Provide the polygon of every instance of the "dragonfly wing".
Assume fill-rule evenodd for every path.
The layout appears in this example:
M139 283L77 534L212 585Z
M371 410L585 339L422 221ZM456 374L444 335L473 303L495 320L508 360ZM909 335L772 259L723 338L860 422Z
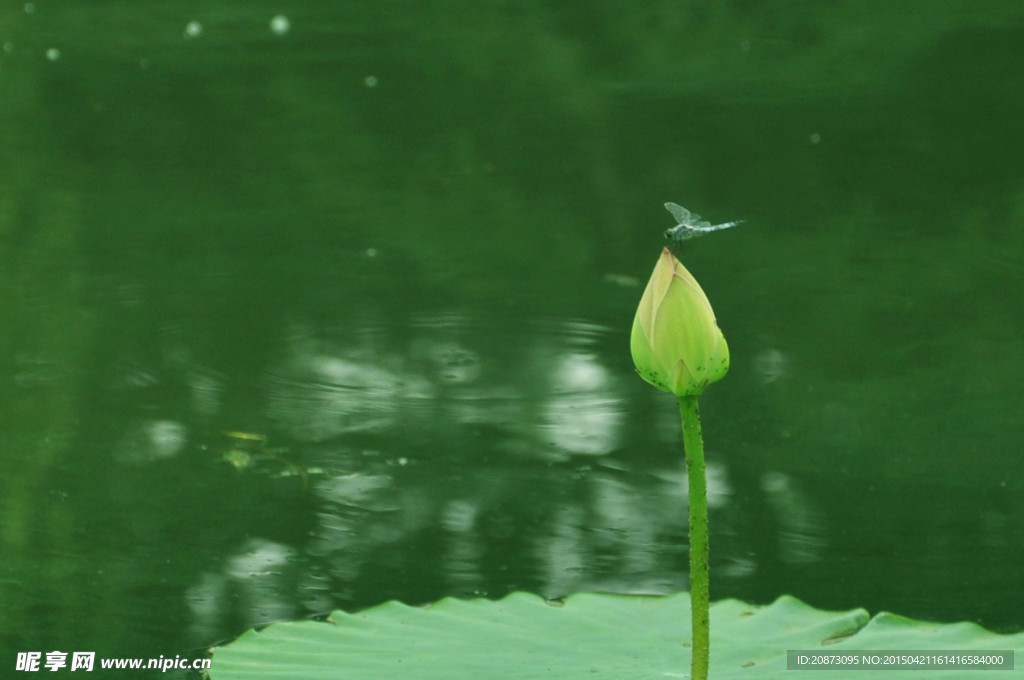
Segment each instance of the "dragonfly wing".
M691 216L691 213L680 205L668 201L664 206L677 222L677 224L688 224Z

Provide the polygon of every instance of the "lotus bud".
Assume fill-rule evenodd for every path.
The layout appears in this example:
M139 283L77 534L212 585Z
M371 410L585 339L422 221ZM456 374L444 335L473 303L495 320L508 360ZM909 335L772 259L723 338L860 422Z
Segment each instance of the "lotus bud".
M680 397L699 395L712 383L724 378L729 366L729 355L726 341L717 324L711 305L693 276L668 249L664 248L640 301L631 332L631 352L635 366L641 377L659 389L671 392Z

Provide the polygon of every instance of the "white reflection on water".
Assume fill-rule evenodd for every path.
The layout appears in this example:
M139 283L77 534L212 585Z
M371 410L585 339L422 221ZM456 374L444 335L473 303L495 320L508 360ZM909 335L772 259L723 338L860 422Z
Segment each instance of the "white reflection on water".
M255 626L295 617L299 607L295 600L295 584L298 574L294 559L296 554L294 549L286 545L260 538L248 540L227 562L225 572L239 596L241 606L240 611L244 612L246 625Z
M788 376L790 372L789 359L784 353L777 349L773 348L768 348L760 351L755 355L753 363L754 368L763 384L769 384L774 383Z
M467 499L454 499L442 507L440 515L440 525L445 530L444 545L445 578L448 586L457 592L476 595L483 594L480 587L483 578L481 567L486 553L487 547L480 532L479 522L481 507L478 501Z
M189 371L187 380L193 411L198 415L205 418L210 418L216 415L221 409L224 391L222 379L214 374L196 369Z
M608 371L593 353L565 350L557 358L557 362L551 374L550 390L546 397L541 428L546 430L552 444L559 449L573 454L590 455L602 455L610 453L621 444L620 436L624 411L623 398L616 393L615 383Z
M583 508L576 506L568 506L558 509L548 528L548 534L537 542L537 557L546 578L542 594L551 597L558 597L574 591L588 571L585 559L589 551L584 527L587 523L587 514Z
M728 480L728 472L724 465L714 460L708 460L706 464L707 496L709 509L724 508L729 502L733 492ZM664 481L669 488L677 490L683 503L688 503L688 481L685 460L680 460L677 467L655 471L654 474L660 479Z
M170 420L148 420L131 427L122 437L115 447L114 455L118 462L140 464L175 456L182 451L188 441L188 430L184 424Z
M815 562L820 559L826 545L824 522L820 512L816 510L797 482L789 475L779 472L768 472L762 476L761 485L769 503L775 512L780 527L777 538L779 560L785 563L795 564Z
M434 374L440 382L446 385L465 385L474 383L480 378L482 370L481 359L478 353L453 340L433 342L424 339L416 349L415 354L425 357L429 362Z
M268 379L268 410L271 417L291 437L300 442L322 442L353 433L385 431L397 425L399 418L412 414L411 402L433 397L433 389L421 376L405 373L384 355L358 346L348 347L319 343L311 338L299 338L281 367L272 371Z
M650 392L631 372L610 368L608 358L623 339L599 326L572 321L536 325L526 329L487 328L457 313L418 317L403 329L354 324L337 331L296 331L264 377L268 451L306 470L302 481L279 487L303 494L309 505L309 530L286 547L274 542L244 545L237 556L225 558L220 580L205 577L196 586L195 615L213 616L208 598L221 598L219 618L264 621L288 611L271 596L282 593L298 612L321 612L366 597L366 587L386 587L393 597L440 585L448 595L495 596L508 587L526 588L553 599L581 589L663 594L686 588L686 479L675 406L671 398L652 403L641 435L626 435L627 404ZM779 519L778 558L784 562L810 561L820 555L822 531L811 503L788 476L768 474L758 490ZM725 578L748 578L765 556L743 548L743 523L734 521L735 491L723 456L711 450L707 469L709 501L717 536L716 567ZM253 576L252 555L271 552L274 545L289 565ZM296 574L289 556L300 556L304 563ZM665 431L656 426L665 406Z
M558 460L574 455L605 455L621 447L625 405L619 378L613 376L593 347L606 333L604 328L578 322L548 325L510 341L500 329L476 328L471 320L460 315L443 315L418 317L404 333L390 333L378 328L350 329L327 340L307 331L296 335L280 365L270 372L267 382L269 415L289 436L300 442L326 442L361 433L408 437L426 431L453 436L488 433L483 445L529 457Z

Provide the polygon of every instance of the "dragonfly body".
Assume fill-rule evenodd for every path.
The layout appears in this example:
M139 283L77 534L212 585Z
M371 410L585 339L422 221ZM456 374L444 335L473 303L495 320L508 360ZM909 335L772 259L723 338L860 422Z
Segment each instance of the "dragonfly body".
M669 243L670 250L678 256L677 249L682 242L710 232L726 229L742 224L742 220L713 225L706 221L701 219L699 215L691 212L676 203L665 203L665 207L677 222L676 226L668 229L665 233L666 239Z

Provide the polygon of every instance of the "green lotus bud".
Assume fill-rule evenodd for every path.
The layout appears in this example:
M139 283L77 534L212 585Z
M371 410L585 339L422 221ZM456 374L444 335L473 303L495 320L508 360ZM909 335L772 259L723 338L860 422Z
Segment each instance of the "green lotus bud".
M659 389L672 392L679 397L700 395L708 385L724 377L729 368L729 355L726 341L716 322L710 303L694 278L666 247L658 261L642 297L634 320L631 337L631 351L634 363L640 376Z

